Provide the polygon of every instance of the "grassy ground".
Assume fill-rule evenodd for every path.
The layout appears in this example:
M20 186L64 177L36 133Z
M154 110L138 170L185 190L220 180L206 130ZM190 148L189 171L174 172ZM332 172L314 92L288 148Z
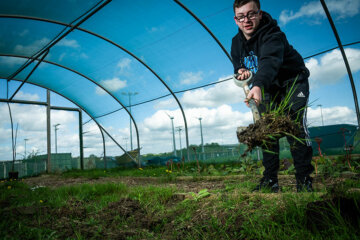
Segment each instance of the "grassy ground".
M14 181L4 181L0 183L0 239L360 239L360 233L360 190L360 176L356 167L350 171L330 171L322 162L318 169L327 169L327 172L319 172L314 181L315 193L296 193L294 177L289 169L282 171L279 180L283 190L278 194L266 192L252 193L251 189L256 185L260 177L261 168L255 163L237 164L203 165L198 168L197 164L181 166L156 167L130 170L119 169L107 170L70 171L62 174L54 174Z

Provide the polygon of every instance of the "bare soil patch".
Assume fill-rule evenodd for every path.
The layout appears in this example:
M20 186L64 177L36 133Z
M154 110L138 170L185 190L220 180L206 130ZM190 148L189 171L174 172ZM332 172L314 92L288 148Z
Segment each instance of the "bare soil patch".
M79 234L85 239L143 239L154 239L161 236L161 239L186 239L193 233L192 229L202 227L201 232L216 232L215 226L210 222L215 221L223 226L229 238L240 231L246 218L241 212L250 203L254 204L253 209L261 208L261 202L255 199L261 198L273 200L276 205L283 205L282 193L252 193L236 187L232 192L221 191L210 192L213 190L225 190L228 185L249 181L257 182L262 176L246 175L214 176L198 177L178 177L169 182L165 182L164 178L144 177L103 177L96 179L90 179L82 177L74 178L65 178L53 174L24 179L25 183L31 186L45 186L51 188L81 184L122 183L128 186L146 186L153 185L161 187L174 187L178 189L179 194L174 194L172 199L165 203L166 207L163 213L149 211L144 204L135 199L125 197L117 201L111 202L103 208L94 207L95 203L88 204L87 200L69 199L65 206L57 208L41 205L26 206L10 208L9 198L0 202L0 206L4 208L0 213L0 217L9 221L16 221L25 220L27 226L37 228L42 227L54 232L59 239L76 238ZM349 220L349 224L357 224L357 219L351 215L353 206L360 203L350 202L343 198L339 200L331 199L309 203L306 217L310 228L314 223L319 226L318 221L332 213L325 208L331 206L340 206L340 214ZM175 204L189 197L189 192L198 192L203 189L207 189L211 194L206 200L197 201L198 207L184 223L179 221L177 217L183 213L184 209L175 207ZM321 176L315 176L314 181L315 188L335 186L347 179L358 179L358 175L348 173L338 178L325 178ZM237 196L242 195L242 204L234 204L234 208L219 209L218 201L211 201L218 199L226 201L232 199L232 195ZM296 181L294 175L279 175L280 186L293 188L294 193ZM246 211L253 211L251 208Z
M45 174L40 176L24 179L24 183L25 183L32 187L38 186L42 186L51 188L55 188L63 186L69 186L82 184L117 183L122 183L130 187L133 186L148 186L150 185L164 187L173 187L177 189L181 192L198 192L203 189L214 190L218 190L225 189L226 185L231 184L238 184L248 180L255 182L260 180L261 176L251 175L240 175L218 176L210 176L196 177L196 178L189 176L178 177L171 181L165 182L163 178L147 177L101 177L97 179L91 179L83 177L73 178L64 178L58 175L49 175ZM315 189L332 186L342 182L347 179L356 177L356 174L344 174L343 176L332 178L329 177L325 178L322 175L314 176L314 182L313 184ZM280 187L289 187L295 191L296 185L295 175L278 175Z

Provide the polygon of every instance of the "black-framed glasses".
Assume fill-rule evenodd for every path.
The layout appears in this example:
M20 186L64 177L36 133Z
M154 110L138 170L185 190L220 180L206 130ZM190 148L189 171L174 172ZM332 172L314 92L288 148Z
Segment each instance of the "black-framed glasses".
M234 17L236 21L240 22L244 22L246 17L248 20L252 20L256 18L258 13L260 12L260 8L257 12L253 11L248 12L247 15L237 16Z

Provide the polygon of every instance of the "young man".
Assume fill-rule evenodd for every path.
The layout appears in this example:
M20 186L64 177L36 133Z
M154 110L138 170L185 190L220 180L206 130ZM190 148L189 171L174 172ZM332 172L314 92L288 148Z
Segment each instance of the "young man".
M251 89L246 99L253 98L258 105L261 113L265 112L270 102L279 104L287 94L289 89L293 86L295 90L291 97L289 104L291 119L299 121L301 126L299 138L305 140L302 142L287 136L290 146L296 172L297 191L312 191L312 179L310 176L314 169L311 164L312 156L312 149L306 127L306 108L309 95L309 85L308 81L309 73L300 54L289 44L285 35L280 29L276 21L267 13L260 10L260 4L259 0L235 0L233 7L235 15L234 19L236 24L240 28L238 34L232 39L231 54L235 73L239 73L238 79L242 80L247 78L251 75L249 71L253 72ZM265 170L259 185L253 190L259 190L263 188L269 188L274 192L279 192L279 187L277 175L279 168L279 140L272 142L270 149L273 153L263 152L263 163Z

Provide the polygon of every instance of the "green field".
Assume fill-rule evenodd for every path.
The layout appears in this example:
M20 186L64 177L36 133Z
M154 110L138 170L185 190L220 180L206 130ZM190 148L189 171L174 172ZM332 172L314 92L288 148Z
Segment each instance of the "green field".
M260 164L252 161L229 164L190 164L159 167L149 167L142 169L125 169L70 171L59 174L46 174L36 177L17 180L8 180L0 182L0 221L1 239L360 239L360 170L357 159L353 158L350 169L343 158L329 159L318 159L318 174L314 176L314 193L296 193L294 171L291 166L286 169L283 165L279 177L279 182L282 188L281 193L255 192L250 191L259 180L262 169Z

